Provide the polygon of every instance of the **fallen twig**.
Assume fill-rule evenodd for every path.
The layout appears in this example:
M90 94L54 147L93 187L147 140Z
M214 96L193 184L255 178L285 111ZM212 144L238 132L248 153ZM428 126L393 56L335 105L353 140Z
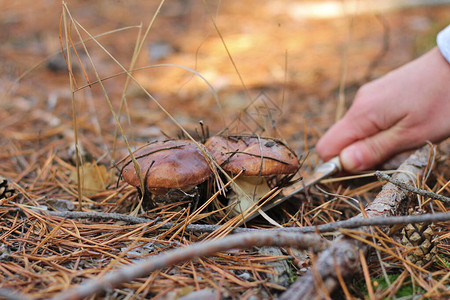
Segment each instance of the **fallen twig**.
M146 261L135 264L129 265L115 271L111 272L100 278L87 281L77 287L54 296L53 300L76 299L80 299L92 296L97 293L117 286L123 283L129 282L137 278L146 276L156 270L166 267L175 265L182 262L222 251L239 248L247 248L255 246L282 246L295 247L301 249L312 249L316 251L322 250L330 243L316 234L286 233L288 232L253 232L251 233L244 233L215 240L210 240L193 244L189 246L172 250L152 257Z
M231 232L238 233L261 231L281 231L290 232L309 233L320 232L322 233L335 231L344 228L350 229L365 226L388 226L402 224L412 224L426 222L441 222L450 220L450 213L432 213L428 214L401 216L382 217L364 218L354 218L342 221L328 223L315 226L291 227L268 229L247 228L237 227ZM160 222L156 219L154 220L142 217L137 217L118 213L88 212L68 211L64 212L48 211L44 211L47 215L65 218L80 219L108 219L127 222L133 224L152 223L160 229L168 229L179 226L185 226L184 229L191 232L213 232L218 229L222 225L194 224L185 224L169 222ZM39 212L43 212L41 209Z
M55 216L65 218L78 219L76 218L85 219L103 219L101 220L109 219L117 221L122 221L133 224L154 223L159 220L154 220L146 218L123 214L117 213L93 212L66 211L62 212L56 211L34 210L42 214L46 214L51 216Z
M343 228L351 229L352 228L357 228L365 226L388 226L400 224L412 224L426 222L435 222L450 221L450 213L431 213L429 214L385 217L381 216L368 218L358 217L352 218L347 220L334 222L316 226L295 227L287 228L265 229L269 231L277 231L300 232L306 233L315 231L322 232L331 232Z
M450 220L450 213L432 213L428 214L401 216L362 218L352 218L347 220L328 223L315 226L291 227L268 229L247 228L237 227L231 232L238 233L261 231L279 231L290 232L309 233L320 232L322 233L335 231L344 228L350 229L365 226L388 226L402 224L412 224L426 222L441 222ZM45 211L47 215L65 218L80 219L108 219L127 222L133 224L152 223L160 229L168 229L179 226L185 226L185 231L196 232L213 232L218 229L221 225L196 224L189 224L187 225L179 223L167 222L163 223L156 220L116 213L65 211L67 212ZM41 209L39 212L43 212Z
M384 180L396 185L397 186L403 189L422 196L434 199L439 200L448 204L450 204L450 198L437 194L433 192L417 188L413 186L409 185L390 176L380 171L376 171L375 174L380 180Z

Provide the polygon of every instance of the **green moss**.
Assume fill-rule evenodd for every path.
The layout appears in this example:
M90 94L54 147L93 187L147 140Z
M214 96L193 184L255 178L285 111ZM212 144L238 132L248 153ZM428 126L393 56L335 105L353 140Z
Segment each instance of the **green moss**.
M441 259L436 258L434 259L435 263L436 263L441 266L448 268L450 268L450 263L448 259L449 257L443 254L438 254L440 258Z
M289 284L291 284L295 282L298 277L298 275L295 271L295 262L293 260L289 260L287 261L290 266L290 268L288 268L288 280Z
M402 285L397 291L394 296L397 298L404 297L413 296L425 293L425 291L421 288L412 284L411 281L405 280ZM374 291L382 291L388 289L388 284L384 276L381 276L372 280L372 286L377 286ZM363 296L368 296L367 287L364 281L360 281L356 285L359 291L365 295ZM400 274L389 274L388 277L389 281L391 284L396 281Z

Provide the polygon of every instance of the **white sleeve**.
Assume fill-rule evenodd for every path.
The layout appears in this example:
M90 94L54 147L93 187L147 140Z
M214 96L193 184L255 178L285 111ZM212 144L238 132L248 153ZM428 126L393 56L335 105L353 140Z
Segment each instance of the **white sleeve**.
M450 25L443 29L437 36L437 44L442 54L450 64Z

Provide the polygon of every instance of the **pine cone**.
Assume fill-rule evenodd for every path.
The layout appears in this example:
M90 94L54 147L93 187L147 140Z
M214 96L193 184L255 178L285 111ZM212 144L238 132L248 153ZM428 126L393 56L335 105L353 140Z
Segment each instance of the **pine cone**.
M437 251L436 246L433 241L434 235L434 227L433 223L418 223L414 224L407 224L402 230L402 244L413 249L408 253L407 258L413 263L419 266L423 266L424 265L433 259ZM425 213L422 209L416 209L413 213L411 208L410 210L410 214L412 211L412 215L419 215Z
M10 197L15 193L15 190L13 189L9 189L9 185L7 180L1 176L0 177L0 200L3 199Z

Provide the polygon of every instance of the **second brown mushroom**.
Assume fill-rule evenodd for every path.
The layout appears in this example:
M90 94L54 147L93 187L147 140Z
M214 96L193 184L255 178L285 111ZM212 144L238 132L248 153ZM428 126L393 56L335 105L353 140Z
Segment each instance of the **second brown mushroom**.
M223 169L233 175L243 172L234 182L240 188L233 188L234 195L229 198L229 204L238 203L234 208L234 213L241 213L250 207L261 198L269 193L271 189L268 184L266 179L276 175L297 173L299 166L299 162L296 154L283 143L276 139L253 136L215 136L210 138L206 141L205 145L212 156Z

